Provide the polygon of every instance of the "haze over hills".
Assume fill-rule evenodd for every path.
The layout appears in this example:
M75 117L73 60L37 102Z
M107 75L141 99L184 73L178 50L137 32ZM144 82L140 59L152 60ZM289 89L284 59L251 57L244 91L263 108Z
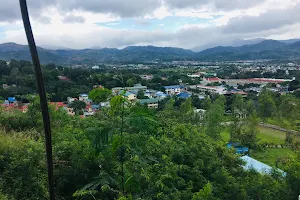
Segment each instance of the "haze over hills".
M285 59L300 59L300 41L296 39L285 41L265 40L252 44L235 47L231 46L219 46L198 52L180 48L168 47L142 46L131 46L121 49L111 48L72 50L74 49L60 49L54 50L38 47L39 56L42 63L73 64L94 64L102 62L134 62L161 61L182 60L186 59L204 61L224 61L266 59L276 59L280 60ZM31 60L29 49L27 45L21 45L13 43L4 43L0 45L0 59L8 61L12 59L21 60Z

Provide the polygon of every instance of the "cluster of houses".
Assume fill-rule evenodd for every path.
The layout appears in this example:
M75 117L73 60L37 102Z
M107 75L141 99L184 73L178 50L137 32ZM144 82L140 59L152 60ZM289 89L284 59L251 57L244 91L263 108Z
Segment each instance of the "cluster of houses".
M180 98L189 98L191 95L184 86L180 85L176 85L166 86L164 87L165 91L165 92L160 91L151 89L149 89L145 86L143 86L140 84L136 84L132 87L118 87L112 88L112 94L115 95L121 95L133 102L138 102L142 104L147 104L149 108L158 108L158 102L169 96L176 96ZM138 94L141 90L146 98L147 99L138 99Z

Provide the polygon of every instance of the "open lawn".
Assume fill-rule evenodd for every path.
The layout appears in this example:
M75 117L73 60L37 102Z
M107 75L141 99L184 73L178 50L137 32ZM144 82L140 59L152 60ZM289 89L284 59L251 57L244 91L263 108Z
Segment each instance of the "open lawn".
M286 133L284 132L269 128L261 126L258 126L258 129L260 133L258 134L258 138L260 139L259 143L269 143L280 144L284 144L285 142L286 137ZM228 127L224 127L224 129L221 134L221 138L226 142L229 142L230 138L229 129Z
M263 151L255 151L250 153L250 156L264 163L273 167L276 167L276 161L278 158L282 158L293 157L297 155L290 149L288 148L279 148L271 149L273 148L269 148ZM281 167L279 166L278 166L279 168Z
M278 144L284 144L285 142L286 137L286 133L282 131L276 130L274 129L261 126L258 126L258 128L260 132L258 136L259 140L260 138L260 143L265 143L263 142Z

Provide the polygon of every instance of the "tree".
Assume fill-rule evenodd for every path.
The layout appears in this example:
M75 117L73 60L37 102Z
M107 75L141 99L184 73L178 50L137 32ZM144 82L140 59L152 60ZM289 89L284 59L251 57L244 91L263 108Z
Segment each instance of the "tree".
M93 102L98 103L102 102L107 101L107 100L110 96L111 94L111 90L103 88L96 88L91 91L90 90L89 97L89 98L93 100Z
M77 113L81 110L86 107L86 103L82 101L73 101L70 106L72 108L73 108L76 113Z
M148 97L143 94L145 93L141 90L139 90L137 94L137 98L140 99L148 99Z
M273 97L271 93L265 90L259 95L258 101L259 105L259 113L263 120L266 120L266 118L273 117L277 110L276 105L273 99Z
M200 109L202 105L200 100L198 96L193 94L192 95L191 97L192 101L192 105L197 108Z
M216 139L220 138L220 134L223 128L221 127L221 123L223 118L224 112L224 107L218 102L216 102L212 104L206 114L205 119L205 133L211 137Z
M233 97L233 101L231 106L231 110L234 117L243 117L244 115L244 109L245 109L243 97L240 95L234 95Z

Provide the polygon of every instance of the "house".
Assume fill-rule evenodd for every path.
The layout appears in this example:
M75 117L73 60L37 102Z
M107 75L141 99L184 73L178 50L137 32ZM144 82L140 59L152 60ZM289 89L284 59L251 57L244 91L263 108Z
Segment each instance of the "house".
M84 112L84 117L92 116L96 113L92 111L90 111L92 112L88 111L86 112Z
M75 101L78 101L78 98L67 97L67 101L69 105L70 104Z
M15 97L8 97L8 101L10 104L15 103L16 103L16 101Z
M58 76L59 81L60 80L69 81L70 79L68 77L64 76Z
M94 104L92 105L91 106L91 107L94 112L99 110L100 109L100 105Z
M96 66L92 66L92 69L95 70L100 69L100 67L95 65Z
M195 108L194 113L197 113L199 116L201 120L203 120L205 116L206 112L206 110L202 109L196 109Z
M167 97L168 95L160 91L157 92L153 95L157 98L163 99Z
M110 107L110 102L100 102L100 107Z
M87 102L88 100L88 94L80 94L79 97L79 101Z
M272 167L265 164L261 162L246 155L239 158L242 160L246 163L243 167L246 170L254 170L261 174L268 174L268 175L272 174L274 170L275 170L281 174L281 175L285 177L287 173L279 169L272 168Z
M60 108L67 107L64 102L49 102L51 103L49 104L54 106L56 110Z
M165 92L169 95L175 95L179 94L182 90L183 86L179 85L173 85L169 86L164 86L165 90Z
M153 79L153 75L140 75L140 77L144 80L152 80Z
M193 74L187 74L188 77L195 78L200 78L201 77L201 73L195 73Z
M9 88L8 84L4 84L2 85L3 89L8 89Z
M129 100L131 101L137 99L137 95L131 92L128 91L124 92L126 91L121 91L120 90L119 95L121 95L125 97Z
M158 108L158 102L162 100L159 98L152 98L150 99L139 99L138 102L142 104L147 104L148 106L148 108Z
M190 94L186 92L182 92L178 94L177 97L180 98L186 99L192 96L190 95L192 94Z

